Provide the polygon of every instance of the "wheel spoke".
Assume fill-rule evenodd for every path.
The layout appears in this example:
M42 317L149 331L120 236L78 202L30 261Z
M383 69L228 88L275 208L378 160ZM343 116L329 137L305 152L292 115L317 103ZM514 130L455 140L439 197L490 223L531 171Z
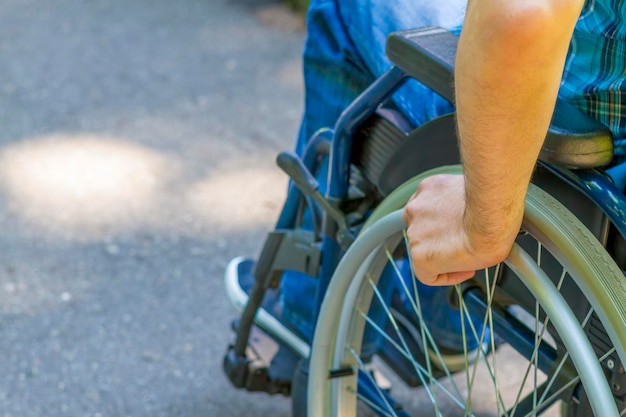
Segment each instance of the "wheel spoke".
M552 404L550 403L543 403L538 406L533 406L536 401L536 397L533 390L533 393L531 393L522 399L516 401L515 406L516 413L519 413L520 411L528 413L524 415L528 415L529 411L531 416L536 416L540 412L544 410ZM546 388L546 384L544 383L535 388L537 392L541 393L545 392ZM512 416L513 409L508 415Z
M354 394L362 401L378 413L382 413L386 416L391 417L397 416L397 415L394 410L394 414L391 414L384 410L376 404L364 396L357 393L355 393L353 389L348 389L348 391Z
M534 364L535 370L535 374L538 368L538 355L540 346L549 323L549 317L546 316L542 324L540 334L536 327L535 334L539 334L535 341L535 347L527 367L515 400L515 405L510 415L514 416L516 411L518 402L519 402L528 377L531 369L531 364ZM566 276L567 270L563 269L558 283L557 284L557 290L560 290ZM550 387L549 385L539 401L539 405L544 401L546 393L547 393ZM536 312L535 320L535 324L537 324L539 319ZM564 362L562 362L556 372L563 366ZM538 258L539 260L541 252L539 249Z
M494 333L495 332L491 331L489 332L490 338L491 352L493 352L492 356L493 368L493 374L492 379L494 386L495 394L498 399L496 403L497 409L497 415L500 415L500 409L501 405L505 410L504 404L501 397L501 393L498 387L497 359ZM493 278L493 290L488 292L488 304L491 305L496 286L497 277L499 272L500 264L498 264ZM489 325L489 329L493 329L493 312L491 308L487 310ZM490 279L488 270L486 270L486 284L488 288L489 286ZM508 413L504 415L508 417Z
M545 396L549 391L566 362L569 358L569 352L565 352L559 364L553 373L550 379L547 383L547 388L539 402L543 402ZM591 317L593 313L593 309L590 309L587 314L581 325L584 329Z
M533 354L534 358L530 362L534 363L534 376L533 383L534 381L533 390L533 409L537 409L537 392L538 384L537 386L538 376L538 356L536 352L538 351L538 347L542 339L543 331L546 327L543 327L541 335L539 331L540 311L540 306L538 301L535 301L535 348ZM539 242L537 242L537 264L541 269L542 249L542 244Z
M532 363L534 367L533 371L533 391L532 395L533 399L533 409L537 409L537 402L538 362L538 356L535 352L538 350L537 348L540 344L539 319L540 309L539 304L536 300L535 305L535 319L534 321L535 327L534 331L535 335L535 351L533 353L533 357L529 364ZM540 258L540 255L537 256Z
M375 388L380 397L384 400L388 410L389 410L393 413L392 416L397 416L397 415L391 406L386 397L370 373L366 371L363 372L365 374L370 382ZM349 349L350 353L357 362L359 364L359 368L365 370L365 366L361 359L357 353L354 349Z
M405 339L400 330L395 319L391 313L374 281L368 276L368 281L379 302L385 311L388 319L392 325L397 336L400 340L405 352L410 354L410 350ZM435 393L430 389L429 389L423 376L419 370L420 367L418 363L412 355L410 355L410 361L426 390L430 399L435 407L436 414L440 415L439 408ZM427 375L432 375L432 373L428 371Z
M483 357L484 363L495 387L498 384L494 382L494 372L490 363L483 351L485 333L487 329L489 320L489 314L492 310L491 305L496 286L496 279L490 284L488 269L485 272L487 280L488 295L487 296L488 299L485 316L483 320L481 333L479 337L468 308L464 301L460 287L457 286L457 292L459 300L461 316L461 324L468 322L475 340L478 340L478 346L475 359L473 363L478 364L479 355ZM467 399L469 404L471 404L471 394L478 367L475 365L470 379L469 372L466 373L469 391ZM496 400L499 407L505 408L500 391L496 388ZM464 340L468 339L464 335ZM493 338L494 335L489 336Z
M539 349L549 321L548 317L544 320L540 330L538 324L539 320L538 317L538 313L536 310L535 321L535 347L532 354L517 393L513 408L509 416L514 416L516 412L521 396L531 370L534 366L534 385L535 389L533 393L534 401L533 408L537 408L537 401L536 397L537 385L538 356ZM541 398L538 403L541 404L544 398Z
M419 371L418 376L424 385L424 375L443 392L457 405L463 410L466 405L459 399L463 396L460 395L457 397L452 393L434 377L430 374L428 374L426 369L418 363L414 361L414 359L411 354L404 349L395 341L377 324L365 313L359 310L358 312L364 320L382 335L382 337L394 346L407 360L412 361Z
M558 390L553 393L545 402L549 403L556 399L563 392L567 389L580 381L580 377L576 376L569 381L565 384ZM610 355L615 352L615 348L611 348L610 350L601 357L599 359L600 362L606 359ZM536 410L531 411L523 417L530 417L536 415ZM557 373L561 370L563 362L558 366ZM548 388L543 395L549 391L549 386ZM565 356L568 356L567 352ZM623 413L619 415L621 415L625 412L621 412Z
M389 261L392 265L397 279L410 302L411 306L419 321L422 340L422 346L427 357L427 363L431 364L427 346L431 347L437 358L440 369L442 369L459 397L460 399L462 396L458 387L452 376L450 371L427 325L423 318L419 294L417 276L416 278L412 264L410 264L411 280L413 287L413 295L409 290L403 277L402 274L392 256L390 250L386 247L386 254ZM405 230L403 233L404 242L407 253L409 252L408 243L408 238Z
M414 364L418 370L418 376L423 384L425 384L424 379L424 374L427 377L456 404L462 409L464 408L464 404L448 390L445 386L430 374L427 373L426 369L418 363L413 361L415 360L410 353L406 351L384 331L369 317L361 311L359 311L360 315L371 325L389 342L408 360L414 362ZM348 349L352 351L354 349Z
M361 249L346 252L340 266L338 276L344 284L336 287L337 300L349 301L339 310L340 303L328 303L324 322L328 329L316 333L318 350L324 351L324 346L334 346L330 368L340 370L352 364L358 367L358 375L326 385L329 393L335 393L330 402L316 401L341 411L340 416L352 417L364 407L381 416L413 414L408 405L432 404L427 407L432 415L439 417L449 412L469 416L474 412L503 417L533 416L544 412L558 400L572 401L571 394L583 377L585 390L594 408L608 411L611 407L610 392L598 375L598 358L585 340L580 351L572 350L577 337L582 338L595 311L569 295L584 296L598 311L598 315L611 336L625 334L624 326L601 317L619 317L621 309L613 309L614 303L598 303L608 295L614 301L610 279L623 276L610 264L597 264L598 256L605 256L601 246L588 239L560 238L571 225L569 218L542 200L537 199L532 202L539 205L523 223L525 234L518 242L524 248L535 238L531 257L517 257L517 251L503 265L488 269L478 286L468 288L457 286L453 289L458 296L458 318L446 313L448 293L429 290L418 282L411 264L405 264L403 245L410 251L400 213L396 213L383 233L389 215L360 236L372 236L354 243ZM381 344L380 355L401 379L390 378L394 385L391 392L370 369L372 365L359 356L365 329ZM503 360L509 348L501 345L503 338L510 342L525 362L515 380L509 380L509 360ZM559 294L566 296L571 308L554 309L563 300ZM322 389L320 374L316 374L312 390ZM458 348L448 352L443 347L458 339ZM408 389L397 390L396 381L409 383ZM332 326L336 311L342 311L339 324ZM578 288L569 286L591 286L591 291L580 293ZM590 380L593 386L602 387L600 394L589 389ZM419 396L412 397L414 383L418 385ZM454 321L454 327L439 325L449 320ZM603 280L593 280L596 268ZM575 229L574 234L581 235L584 229ZM427 297L437 297L433 305ZM464 366L464 376L456 374ZM519 317L514 309L519 309L523 314ZM509 390L512 381L518 386ZM406 408L397 408L401 402ZM357 410L356 399L361 403ZM619 415L626 415L626 408ZM528 297L532 293L537 300Z

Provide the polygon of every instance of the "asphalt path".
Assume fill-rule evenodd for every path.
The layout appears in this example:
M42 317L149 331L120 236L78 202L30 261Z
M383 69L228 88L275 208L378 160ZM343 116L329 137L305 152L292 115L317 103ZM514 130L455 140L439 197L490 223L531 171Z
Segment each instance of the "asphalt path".
M221 277L227 261L236 255L255 256L282 203L286 181L272 162L277 151L291 148L297 131L302 102L300 55L304 34L297 21L272 0L57 0L50 2L30 0L3 0L0 11L0 417L71 416L81 417L166 416L288 416L290 403L284 398L240 392L231 387L221 372L221 359L231 335L228 324L236 313L226 299Z

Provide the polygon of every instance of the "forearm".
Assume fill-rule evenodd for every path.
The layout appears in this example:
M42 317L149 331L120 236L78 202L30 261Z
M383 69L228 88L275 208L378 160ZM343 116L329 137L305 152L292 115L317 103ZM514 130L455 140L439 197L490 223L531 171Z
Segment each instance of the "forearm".
M523 201L536 159L550 122L566 55L575 23L582 6L583 0L475 0L469 4L459 44L455 76L456 100L460 141L466 185L467 206L465 216L466 226L476 239L473 243L480 247L499 246L503 240L512 242L523 215Z

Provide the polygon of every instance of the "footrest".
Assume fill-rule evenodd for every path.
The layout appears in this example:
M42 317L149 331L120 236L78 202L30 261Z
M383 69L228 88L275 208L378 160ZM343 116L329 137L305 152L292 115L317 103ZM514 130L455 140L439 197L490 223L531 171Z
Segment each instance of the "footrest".
M224 371L235 387L257 392L263 392L274 394L290 395L292 377L299 358L287 348L276 341L257 326L253 326L250 335L245 357L236 355L231 344L228 349L223 360Z

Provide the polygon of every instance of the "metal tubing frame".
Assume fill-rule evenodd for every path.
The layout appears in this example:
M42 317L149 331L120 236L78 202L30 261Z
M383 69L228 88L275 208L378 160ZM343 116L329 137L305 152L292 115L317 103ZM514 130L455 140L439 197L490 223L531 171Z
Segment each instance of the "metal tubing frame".
M338 204L347 197L349 182L349 172L352 142L352 138L360 125L378 109L379 105L389 98L407 79L407 76L400 68L393 66L362 93L355 100L340 116L335 126L330 155L327 190L325 195L331 204ZM326 214L323 223L322 265L320 271L315 305L317 306L313 320L313 325L315 326L322 302L331 278L343 252L334 235L337 231L336 223Z
M407 75L397 67L393 66L365 90L340 116L335 126L335 134L333 139L330 163L327 196L331 201L341 201L346 197L348 188L351 144L353 135L361 124L376 111L380 104L389 98L403 83L407 79Z
M538 161L538 163L592 200L604 213L619 232L624 239L626 239L626 197L623 192L616 187L611 178L601 171L593 170L571 170L546 163L542 161Z

